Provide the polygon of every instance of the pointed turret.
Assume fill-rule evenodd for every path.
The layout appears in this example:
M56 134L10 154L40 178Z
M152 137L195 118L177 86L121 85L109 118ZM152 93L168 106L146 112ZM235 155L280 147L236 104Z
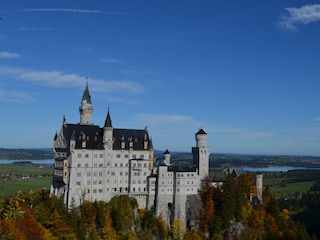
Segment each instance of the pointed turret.
M86 82L86 87L83 93L82 102L84 100L88 101L86 102L92 104L91 101L91 96L90 95L88 86L88 82Z
M80 124L83 125L92 125L91 120L93 109L91 101L91 97L89 92L88 83L87 81L86 86L86 87L83 93L81 104L80 108L79 106L80 118Z
M112 121L111 120L109 108L108 107L108 111L104 126L105 127L112 128Z
M110 114L110 110L108 107L108 111L104 126L104 130L103 143L105 147L106 148L110 150L112 149L113 143L114 142L113 135L113 130L111 118Z

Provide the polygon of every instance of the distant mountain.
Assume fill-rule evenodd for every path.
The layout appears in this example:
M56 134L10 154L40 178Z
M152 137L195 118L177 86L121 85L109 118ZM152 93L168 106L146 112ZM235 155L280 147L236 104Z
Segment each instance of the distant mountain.
M53 152L52 148L31 149L12 149L0 148L0 159L17 160L38 160L49 159L53 159Z

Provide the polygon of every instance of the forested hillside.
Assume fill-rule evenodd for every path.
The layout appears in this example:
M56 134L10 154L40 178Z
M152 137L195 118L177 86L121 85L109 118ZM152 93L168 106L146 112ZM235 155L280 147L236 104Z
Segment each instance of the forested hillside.
M63 205L62 199L49 196L48 192L42 190L25 193L1 199L0 206L0 233L1 239L83 239L149 239L184 239L189 240L212 239L237 239L241 240L260 239L317 239L308 234L304 226L292 220L287 209L281 209L277 199L266 189L264 193L262 205L257 200L249 201L250 197L256 193L252 174L245 174L234 179L230 174L222 188L212 188L209 178L203 181L198 203L192 205L188 210L188 228L184 227L180 219L174 220L169 227L162 217L154 217L153 210L137 209L136 201L125 195L114 197L108 202L83 202L79 207L75 207L69 210Z
M53 159L53 153L52 149L8 149L0 148L0 159L17 160L34 160Z

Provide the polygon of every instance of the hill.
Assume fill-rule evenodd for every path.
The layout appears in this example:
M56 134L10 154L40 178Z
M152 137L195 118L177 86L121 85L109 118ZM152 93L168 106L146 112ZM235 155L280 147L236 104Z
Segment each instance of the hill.
M51 148L37 149L10 149L0 148L0 159L17 160L38 160L49 159L53 159L53 152Z

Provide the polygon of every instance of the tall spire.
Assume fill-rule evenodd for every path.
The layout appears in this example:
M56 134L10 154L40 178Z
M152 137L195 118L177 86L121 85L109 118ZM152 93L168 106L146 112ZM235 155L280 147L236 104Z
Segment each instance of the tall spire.
M112 128L112 121L111 120L109 107L108 106L108 110L107 117L106 118L104 127L107 127Z
M82 101L84 100L88 101L86 102L92 104L91 101L91 97L89 91L88 85L88 81L86 81L86 87L83 93Z

